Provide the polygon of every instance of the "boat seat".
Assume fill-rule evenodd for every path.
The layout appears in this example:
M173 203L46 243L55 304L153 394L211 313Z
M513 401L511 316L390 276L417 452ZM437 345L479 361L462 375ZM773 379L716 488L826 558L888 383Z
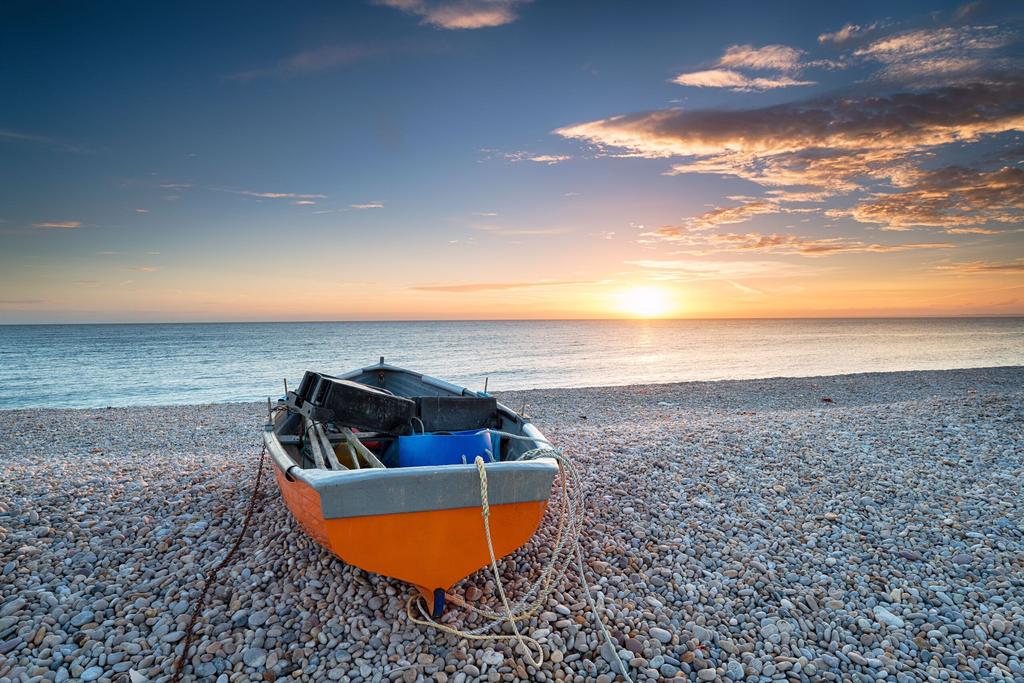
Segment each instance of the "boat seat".
M425 432L470 430L495 427L497 422L497 400L491 397L455 396L427 396L415 398L418 416L422 420Z

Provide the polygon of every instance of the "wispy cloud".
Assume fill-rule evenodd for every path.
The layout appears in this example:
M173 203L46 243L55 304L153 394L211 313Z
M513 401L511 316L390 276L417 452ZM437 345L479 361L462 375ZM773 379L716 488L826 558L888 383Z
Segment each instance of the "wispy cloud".
M805 266L778 261L671 259L649 259L645 260L626 261L627 265L633 265L641 268L672 273L682 279L722 279L737 280L802 276L813 274L814 271Z
M936 269L960 275L1017 275L1024 274L1024 257L1012 261L1004 262L998 262L976 261L937 265Z
M852 43L865 40L875 33L881 27L877 23L865 26L851 23L848 23L840 29L834 32L828 32L820 34L817 39L820 44L826 45L845 46Z
M137 266L130 269L137 272L149 273L156 272L160 269L158 267L150 266Z
M351 204L350 207L357 210L379 209L384 207L383 202L375 201L364 203Z
M508 24L518 19L517 6L523 4L527 0L377 0L377 4L399 9L409 14L421 17L422 23L445 29L457 29L462 30L495 27Z
M1000 69L1011 70L1020 66L1018 60L997 58L994 52L1014 42L1016 35L1012 30L991 26L946 26L905 31L881 37L852 52L853 57L882 64L881 68L873 78L913 84L918 87L923 85L948 84L974 78L981 72Z
M312 200L325 199L328 195L309 193L275 192L263 191L241 190L226 188L209 188L216 191L224 192L263 199L276 199L291 200L316 203Z
M775 44L763 46L759 48L747 44L745 45L735 45L727 48L723 56L718 60L718 64L724 67L753 69L758 70L768 70L791 71L800 68L803 51L788 46Z
M673 78L674 83L685 86L715 88L726 88L740 92L761 91L787 87L815 85L814 81L796 79L790 75L807 66L801 62L803 51L788 46L775 44L758 47L750 45L732 45L715 63L715 68L682 73ZM769 75L748 75L739 70L774 72Z
M264 78L288 78L301 76L350 65L385 54L401 48L394 45L358 43L339 45L327 45L309 50L301 51L282 59L271 66L243 71L228 75L227 80L248 81Z
M920 29L902 32L880 38L857 50L853 54L858 57L867 57L883 63L891 63L943 53L959 53L982 50L993 50L1007 45L1014 37L1011 32L990 26L986 27L963 26Z
M554 165L571 159L570 155L563 155L547 154L524 151L501 152L491 149L484 149L488 159L497 157L513 163L517 163L526 161L548 165Z
M780 202L797 203L819 203L823 202L831 196L831 192L823 191L798 190L782 189L772 189L765 191L765 194Z
M763 77L751 77L729 69L714 69L680 74L674 78L673 82L680 85L698 87L727 88L737 91L759 91L796 86L812 86L816 82L797 80L787 76Z
M466 283L423 285L411 287L415 290L422 291L462 293L471 293L475 292L530 288L553 287L558 287L576 285L593 284L593 281L568 281L543 280L530 282L501 282L479 283Z
M708 234L695 233L687 228L665 226L654 231L643 233L643 237L651 241L668 242L682 248L681 253L702 256L725 253L760 252L808 257L822 257L843 254L870 253L895 253L919 250L948 249L954 248L955 244L944 242L921 242L897 244L882 244L841 237L818 238L776 233L766 234L755 232L742 233Z
M537 154L527 157L528 160L537 163L541 163L549 165L554 165L570 159L572 157L566 155Z
M687 227L691 230L708 230L721 225L736 224L746 222L755 216L787 212L791 210L782 207L778 201L770 199L752 199L736 206L716 207L695 217L687 220Z
M61 151L72 152L88 152L86 148L80 146L67 143L52 137L22 132L9 129L0 129L0 141L27 143L39 145Z
M34 223L32 227L44 229L75 229L81 227L81 221L53 221L51 222L44 222Z
M505 236L536 236L565 234L573 231L569 228L563 227L533 228L526 228L506 227L490 225L473 225L472 228L476 230L494 235Z

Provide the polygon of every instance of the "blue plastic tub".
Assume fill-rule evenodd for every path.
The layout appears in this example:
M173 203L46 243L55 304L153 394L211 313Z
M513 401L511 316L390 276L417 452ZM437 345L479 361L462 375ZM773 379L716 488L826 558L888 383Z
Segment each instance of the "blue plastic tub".
M398 463L400 467L430 466L456 464L472 464L476 456L482 456L486 462L496 461L498 457L492 457L487 451L493 452L491 436L487 430L472 430L456 432L416 434L409 436L400 436L398 440Z

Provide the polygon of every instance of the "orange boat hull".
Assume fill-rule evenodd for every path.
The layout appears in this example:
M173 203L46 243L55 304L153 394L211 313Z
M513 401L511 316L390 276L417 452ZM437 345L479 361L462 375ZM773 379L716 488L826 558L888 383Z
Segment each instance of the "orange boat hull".
M274 470L284 501L295 518L311 538L351 565L414 584L429 601L436 589L447 590L467 576L490 563L490 559L479 506L448 509L371 515L330 519L324 519L319 492L302 481L289 480L276 465ZM547 500L491 505L490 525L495 554L500 558L518 549L535 533L546 510Z

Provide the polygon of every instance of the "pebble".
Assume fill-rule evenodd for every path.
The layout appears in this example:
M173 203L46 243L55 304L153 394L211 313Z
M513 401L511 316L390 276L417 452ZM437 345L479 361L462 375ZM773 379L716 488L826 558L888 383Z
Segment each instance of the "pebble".
M267 622L269 616L267 611L263 610L253 612L248 616L247 623L250 628L256 628L263 625Z
M18 612L27 605L27 601L22 598L16 598L6 603L0 608L0 617L8 617Z
M256 647L251 647L244 650L242 659L246 666L256 668L263 666L267 658L267 653L264 649Z
M541 642L547 657L538 672L508 642L470 643L407 622L403 605L414 588L348 566L310 540L286 512L272 478L266 480L247 538L208 596L186 676L209 681L434 681L441 683L514 680L615 681L615 655L625 657L635 681L891 681L1024 680L1024 587L1016 579L1024 549L1024 514L1015 502L1024 487L1024 368L991 369L512 392L499 398L512 406L526 401L537 425L580 465L589 499L582 540L590 585L601 594L615 648L603 646L573 573L521 627ZM6 410L0 450L0 680L100 680L113 683L169 680L205 570L221 559L233 543L247 505L265 408L253 403L94 410ZM511 600L540 570L555 540L550 515L534 541L501 562ZM472 604L500 608L490 572L480 571L452 589ZM453 604L451 625L475 628ZM819 403L823 394L837 399L824 411Z
M82 611L70 620L70 626L79 627L91 622L94 618L94 613L91 611Z
M672 637L671 633L666 630L659 627L654 627L650 629L650 635L662 644L667 644L671 642Z
M904 620L897 616L881 605L875 605L873 612L878 621L892 628L903 628L905 624Z

